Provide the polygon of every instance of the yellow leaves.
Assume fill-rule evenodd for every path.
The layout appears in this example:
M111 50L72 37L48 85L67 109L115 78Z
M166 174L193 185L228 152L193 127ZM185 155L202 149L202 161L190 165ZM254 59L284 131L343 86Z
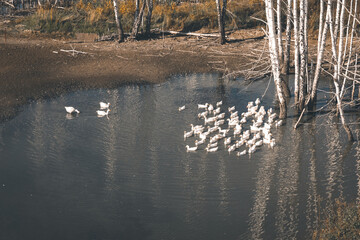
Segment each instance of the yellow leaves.
M134 1L132 0L125 0L127 1L122 1L119 6L119 11L121 15L132 14L136 13L135 12L135 6L136 8Z
M76 4L76 8L79 9L84 9L85 7L85 5L82 0L81 0Z

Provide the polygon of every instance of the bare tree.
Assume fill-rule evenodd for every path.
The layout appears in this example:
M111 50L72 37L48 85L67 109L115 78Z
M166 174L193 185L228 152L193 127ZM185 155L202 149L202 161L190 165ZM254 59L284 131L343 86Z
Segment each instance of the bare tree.
M114 10L115 15L115 19L118 31L119 38L118 39L119 42L123 42L124 40L124 36L123 29L121 23L120 17L119 16L117 4L117 0L113 0Z
M335 89L335 95L337 102L337 109L339 113L342 124L347 134L348 138L349 141L353 141L354 139L351 131L345 120L344 114L341 94L340 89L340 78L342 71L342 63L343 45L344 23L344 16L346 0L342 0L341 4L341 11L339 19L339 41L338 48L336 48L336 43L335 39L336 33L335 35L335 30L332 29L332 25L330 24L331 41L332 45L332 49L333 59L334 57L336 62L334 65L334 70L333 81ZM340 0L338 0L339 3Z
M326 38L327 32L329 28L329 24L331 24L331 0L328 0L327 3L326 17L325 24L322 24L322 28L319 28L318 48L317 53L317 58L316 67L314 75L310 97L309 96L308 103L309 109L313 110L315 106L317 94L318 81L319 81L322 64L324 51L325 49ZM320 14L320 19L322 16L322 14ZM321 9L322 9L323 12L323 6Z
M221 7L220 0L216 0L217 13L218 17L218 21L220 36L220 44L224 44L226 43L225 30L225 16L227 4L227 0L222 0L222 5Z
M135 15L134 23L133 26L132 31L130 35L130 39L136 39L138 37L138 33L143 15L146 5L146 0L143 0L142 6L140 11L138 15Z
M277 0L277 11L276 9L277 17L277 29L278 49L280 65L284 64L283 63L283 55L282 38L282 34L281 17L281 0Z
M153 0L146 0L147 2L148 9L146 19L146 24L145 33L148 37L150 34L151 21L153 6Z
M306 77L307 63L307 53L306 38L305 34L306 23L305 19L307 18L306 11L305 9L307 4L305 2L308 0L300 0L300 9L299 30L299 42L300 64L299 85L299 94L298 107L300 111L302 111L305 105L305 98L307 91L307 84L306 86L307 81Z
M294 34L294 67L295 71L294 80L294 90L295 104L297 104L299 100L299 35L298 30L299 32L298 19L297 0L294 0L293 3L293 14Z
M286 102L280 76L280 67L278 49L277 42L277 38L275 28L275 21L274 17L273 4L272 0L265 0L265 6L268 30L269 45L269 49L272 69L272 73L276 87L276 91L279 102L280 107L280 111L279 118L286 118L287 114Z
M284 54L284 59L282 67L282 74L288 75L289 73L290 58L291 36L291 8L292 0L287 0L287 12L286 29L285 34L286 36Z

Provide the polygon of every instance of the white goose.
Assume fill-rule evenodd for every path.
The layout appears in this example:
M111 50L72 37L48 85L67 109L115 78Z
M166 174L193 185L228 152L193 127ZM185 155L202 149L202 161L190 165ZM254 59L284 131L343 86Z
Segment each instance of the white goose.
M275 122L275 126L276 128L282 125L283 121L281 120L279 120Z
M248 152L245 150L241 152L237 152L237 154L235 155L240 156L244 155Z
M105 111L97 110L96 112L99 117L107 116L108 114L111 110L109 109L107 109L106 113Z
M193 147L189 147L189 145L186 145L186 151L189 152L195 152L196 151L198 147L197 146Z
M198 104L198 109L206 109L207 108L209 104L207 103L205 104Z
M100 106L101 109L105 109L109 108L110 104L111 103L99 102Z
M229 107L228 110L230 112L234 111L235 110L235 106L231 106L233 107Z
M250 147L248 151L248 152L250 155L256 151L257 150L255 145L254 145Z
M80 113L80 111L79 111L73 107L71 106L65 106L66 111L71 114L75 112L78 113Z
M186 105L179 107L178 111L179 109L179 112L185 110L186 107L184 106Z
M236 148L236 144L232 145L230 145L229 144L228 149L229 154L230 152L235 151Z
M216 152L218 149L218 147L214 147L216 148L206 148L206 151L209 152Z
M225 113L222 113L218 115L215 117L218 119L223 119L225 117Z
M185 139L191 137L194 133L194 131L190 131L188 132L184 131L184 140L187 140Z
M199 140L195 140L195 145L198 146L204 144L206 139L203 139Z
M205 118L203 117L207 116L208 112L206 111L198 114L198 118Z
M225 146L231 143L231 137L229 137L224 140L224 144Z
M218 142L214 142L216 143L209 144L208 143L207 148L210 148L208 149L213 148L218 146Z
M204 115L205 124L211 123L215 121L216 121L216 117L212 117L208 118L205 116Z
M209 112L213 111L214 109L213 105L211 104L210 103L207 109Z

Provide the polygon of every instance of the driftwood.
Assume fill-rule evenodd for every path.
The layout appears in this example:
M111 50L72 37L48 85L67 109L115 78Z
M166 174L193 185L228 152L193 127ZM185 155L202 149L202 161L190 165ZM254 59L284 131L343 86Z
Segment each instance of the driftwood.
M75 49L69 50L60 49L61 52L72 53L73 57L75 54L89 54L89 53L81 51L73 50Z
M217 38L221 36L218 34L207 34L197 33L187 32L189 33L174 31L159 31L162 33L167 34L180 35L189 36L206 37L215 37Z
M1 0L0 3L2 3L8 6L10 6L10 7L15 9L15 5L14 7L13 3L7 2L9 1Z
M113 40L118 39L119 35L117 34L112 34L108 35L104 35L100 37L97 39L95 39L95 42L108 41L115 41Z

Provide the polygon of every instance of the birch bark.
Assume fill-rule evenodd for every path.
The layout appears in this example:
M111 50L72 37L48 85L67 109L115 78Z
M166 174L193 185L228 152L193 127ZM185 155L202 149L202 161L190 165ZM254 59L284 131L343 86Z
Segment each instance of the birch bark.
M277 30L278 48L278 53L279 55L280 67L283 63L283 55L282 38L282 34L281 17L281 0L277 0Z
M295 71L294 82L294 90L295 104L297 104L299 100L299 35L298 30L299 32L298 25L298 15L297 4L297 0L294 0L293 3L293 10L294 38L294 67Z
M140 27L141 21L146 5L146 1L144 0L143 1L143 3L140 11L137 17L135 18L132 30L130 37L132 39L136 39L138 35L138 32Z
M307 64L306 53L305 32L305 21L306 15L305 8L306 4L305 1L307 0L300 0L300 9L299 30L299 49L300 59L299 90L299 94L298 107L300 111L302 111L304 107L305 103L305 98L307 86L306 85L306 70Z
M124 40L124 35L120 19L119 19L117 3L117 0L113 0L114 10L115 15L115 19L117 27L119 37L118 40L119 42L123 42Z
M276 88L278 98L280 107L280 111L279 118L286 118L287 114L286 103L283 90L281 84L280 72L279 59L277 41L275 27L275 22L273 8L273 4L272 0L265 0L265 4L267 21L268 28L269 44L269 49L271 61L272 71L273 76Z
M331 0L327 0L327 6L325 23L321 29L319 29L318 48L316 67L313 80L311 92L308 105L310 110L313 110L315 106L317 94L318 81L319 81L322 64L323 54L325 49L327 32L329 28L329 24L331 24Z
M287 0L287 14L286 29L285 34L286 36L284 54L284 60L282 68L282 74L288 75L289 74L290 56L291 38L291 8L292 0Z
M224 44L226 43L225 30L225 15L227 4L227 0L222 0L222 7L220 1L221 0L216 0L217 13L218 17L218 22L220 37L220 44Z

